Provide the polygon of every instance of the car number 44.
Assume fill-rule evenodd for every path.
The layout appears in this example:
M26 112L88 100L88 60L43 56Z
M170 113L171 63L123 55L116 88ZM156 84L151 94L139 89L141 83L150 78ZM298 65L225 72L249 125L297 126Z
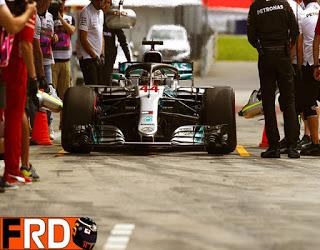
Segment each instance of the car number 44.
M141 85L140 90L144 90L142 91L146 92L150 90L151 91L158 92L159 90L158 86L155 86L155 85L150 88L149 89L147 85L143 86L142 87Z

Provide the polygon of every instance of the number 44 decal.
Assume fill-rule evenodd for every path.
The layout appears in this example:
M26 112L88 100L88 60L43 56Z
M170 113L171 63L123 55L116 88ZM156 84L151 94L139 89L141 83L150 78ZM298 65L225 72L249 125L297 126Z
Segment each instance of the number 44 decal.
M149 89L147 85L143 85L145 86L141 86L140 89L140 90L144 90L142 91L147 92L148 90L158 92L159 90L158 86L155 85L150 88Z

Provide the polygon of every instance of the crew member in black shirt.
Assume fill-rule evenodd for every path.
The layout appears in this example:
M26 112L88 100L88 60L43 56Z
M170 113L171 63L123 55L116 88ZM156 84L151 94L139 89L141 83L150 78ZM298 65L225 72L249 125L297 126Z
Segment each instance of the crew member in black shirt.
M109 29L105 22L104 26L104 30L105 52L105 65L103 71L103 75L104 83L107 85L111 85L111 75L113 71L113 66L115 62L117 55L117 49L118 43L119 43L123 51L128 62L130 62L131 58L129 49L126 37L122 29ZM104 20L107 20L106 16Z
M251 45L257 49L259 53L259 58L258 65L261 89L262 97L262 101L265 119L266 133L270 147L265 152L261 153L261 157L266 158L280 158L279 142L280 138L277 123L275 109L275 91L278 85L283 102L284 128L287 140L288 152L288 157L293 158L299 158L301 154L297 151L298 129L298 122L295 107L295 97L293 75L293 70L291 64L290 51L290 47L295 44L299 31L298 25L293 12L286 0L256 0L251 4L247 23L248 33L248 39Z

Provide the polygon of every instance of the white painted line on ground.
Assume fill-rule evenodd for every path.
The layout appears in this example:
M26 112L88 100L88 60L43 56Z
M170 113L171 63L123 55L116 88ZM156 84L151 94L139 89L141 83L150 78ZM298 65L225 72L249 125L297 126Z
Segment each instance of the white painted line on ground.
M132 231L135 227L135 225L133 224L116 224L114 228L115 229L121 229L125 230L123 229L130 230Z
M117 235L126 236L130 236L132 232L132 230L124 230L114 229L111 231L111 235Z
M127 244L129 242L129 238L125 236L112 235L110 238L109 236L108 243L117 244Z
M130 240L130 237L136 225L132 224L116 224L112 230L109 237L108 237L107 241L104 246L104 250L126 250L128 244Z
M127 246L128 245L121 245L111 244L107 244L109 245L105 245L104 249L107 250L125 250Z

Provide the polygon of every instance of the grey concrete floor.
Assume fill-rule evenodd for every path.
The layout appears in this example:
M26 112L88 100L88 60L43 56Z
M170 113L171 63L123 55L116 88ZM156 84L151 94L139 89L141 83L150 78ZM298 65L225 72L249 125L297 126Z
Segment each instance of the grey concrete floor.
M261 139L264 122L257 119L248 120L237 117L238 144L244 146L250 156L243 156L238 152L223 156L210 156L205 151L139 150L112 150L101 152L95 152L85 156L64 154L57 138L54 146L32 146L31 151L31 160L41 176L41 181L28 186L21 187L18 191L8 191L0 196L0 216L89 216L98 223L98 241L95 249L109 249L104 247L111 230L116 224L123 223L135 224L135 228L126 249L133 250L248 250L317 250L320 245L320 194L319 190L320 168L318 158L306 157L296 160L288 159L286 155L279 159L261 159L258 145ZM236 89L238 107L245 102L252 89L259 85L255 63L221 63L215 64L214 73L201 82L214 85L217 80L230 83ZM282 131L281 121L278 125ZM221 74L229 71L233 73Z

